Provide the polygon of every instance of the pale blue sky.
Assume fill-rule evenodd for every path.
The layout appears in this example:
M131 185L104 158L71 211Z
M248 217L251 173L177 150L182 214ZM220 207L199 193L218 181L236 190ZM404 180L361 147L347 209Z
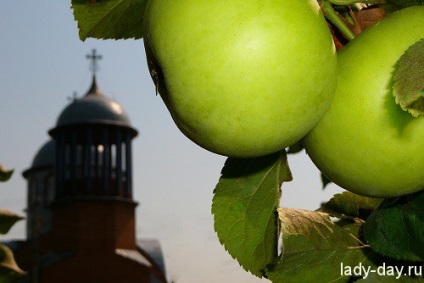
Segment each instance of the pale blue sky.
M181 134L172 121L160 97L155 96L153 84L148 74L142 41L127 40L123 41L79 40L77 26L73 19L70 1L0 1L0 162L16 171L11 181L0 185L0 207L24 214L26 203L26 184L20 173L29 167L36 152L49 138L47 131L55 125L58 115L68 103L67 99L75 91L82 96L89 87L91 76L85 56L95 47L102 56L97 82L105 94L117 100L126 110L134 127L139 130L139 135L134 141L134 198L140 203L137 209L137 225L138 237L154 237L161 241L170 278L180 283L264 282L243 271L219 243L213 229L213 220L210 210L213 189L218 180L225 158L201 149ZM333 185L322 192L318 172L304 153L288 157L295 181L283 185L283 206L313 209L340 189ZM21 221L5 238L25 238L25 222Z

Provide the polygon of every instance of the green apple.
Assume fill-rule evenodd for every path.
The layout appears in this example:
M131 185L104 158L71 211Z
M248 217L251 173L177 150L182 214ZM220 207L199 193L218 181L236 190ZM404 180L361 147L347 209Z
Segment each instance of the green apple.
M396 104L392 89L393 72L398 60L410 47L424 37L424 6L414 6L391 14L355 38L338 53L338 84L334 100L327 113L318 124L303 140L306 151L319 169L332 181L345 189L361 195L376 197L392 197L412 193L424 188L424 117L415 118Z
M297 141L313 128L328 108L335 93L337 60L333 41L326 22L315 0L272 1L248 0L180 0L176 1L162 0L150 0L146 8L144 41L150 73L175 123L186 136L203 148L219 154L235 157L253 157L265 155L281 150Z

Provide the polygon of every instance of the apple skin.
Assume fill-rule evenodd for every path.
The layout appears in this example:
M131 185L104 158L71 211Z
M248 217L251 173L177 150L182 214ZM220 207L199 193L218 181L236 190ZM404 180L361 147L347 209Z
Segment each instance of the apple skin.
M329 110L319 123L303 140L306 151L312 160L325 176L342 188L361 195L375 197L394 197L411 193L424 189L424 117L415 118L396 104L391 90L392 80L392 73L398 60L409 47L424 37L424 6L416 6L398 11L388 16L372 27L366 30L350 42L338 53L338 85L335 97Z
M283 149L299 140L313 128L328 108L335 93L337 60L334 44L326 22L315 0L278 1L242 0L219 1L215 0L150 0L146 8L144 41L149 69L157 88L178 128L190 139L205 149L222 155L234 157L254 157L266 155Z

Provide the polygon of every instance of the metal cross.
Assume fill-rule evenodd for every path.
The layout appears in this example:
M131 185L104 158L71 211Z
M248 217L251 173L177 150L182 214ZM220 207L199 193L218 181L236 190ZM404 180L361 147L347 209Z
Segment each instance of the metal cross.
M92 49L92 53L91 54L87 54L86 57L87 59L91 60L91 64L90 68L93 74L94 76L95 74L99 68L98 67L97 61L101 59L102 59L102 55L98 55L96 51L96 49Z
M74 91L72 96L73 97L69 96L66 98L70 101L76 101L78 99L77 92Z

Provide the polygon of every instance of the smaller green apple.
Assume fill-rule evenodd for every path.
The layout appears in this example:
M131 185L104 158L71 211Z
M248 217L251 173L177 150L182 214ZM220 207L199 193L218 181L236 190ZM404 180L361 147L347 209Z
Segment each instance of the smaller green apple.
M424 37L424 6L414 6L391 14L358 36L339 52L338 57L339 70L338 77L338 84L334 100L328 111L319 123L303 140L306 151L312 160L325 176L343 188L358 194L374 197L393 197L415 192L424 188L424 117L414 117L396 104L392 89L394 69L400 57L413 45Z
M150 0L147 4L144 40L148 63L151 75L175 123L186 136L202 147L218 154L235 157L255 157L269 154L281 150L297 141L313 128L328 108L333 97L336 83L336 54L331 34L316 0L269 1L253 0L174 0Z

